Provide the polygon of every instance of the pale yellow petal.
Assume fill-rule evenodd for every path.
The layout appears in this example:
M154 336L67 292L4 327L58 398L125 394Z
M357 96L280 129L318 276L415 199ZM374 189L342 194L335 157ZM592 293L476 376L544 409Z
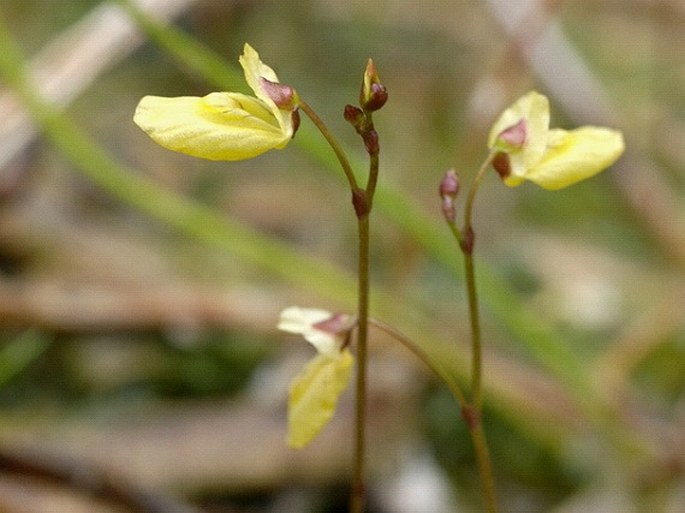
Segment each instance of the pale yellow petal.
M265 78L270 81L278 83L279 80L274 70L262 62L257 51L245 42L243 54L240 56L239 61L244 71L246 81L257 97L268 103L270 99L262 90L260 82L260 78Z
M588 126L569 131L558 129L551 130L548 142L548 148L542 160L534 167L527 172L525 178L530 180L544 188L554 190L568 186L597 174L611 165L620 157L624 150L624 141L621 133L607 128Z
M134 116L135 123L147 133L155 142L168 149L197 157L214 160L241 160L251 158L271 149L284 147L290 139L280 128L268 107L258 99L237 93L212 93L202 98L194 97L166 98L146 95L140 102Z
M291 112L287 110L281 110L264 90L261 85L261 78L265 78L271 82L279 83L279 80L274 70L262 62L257 51L245 42L243 54L240 56L239 61L244 71L246 81L257 97L267 105L278 122L281 129L286 136L292 137L294 131L292 121Z
M281 312L277 328L287 332L301 335L316 348L319 353L331 355L337 355L340 349L341 341L334 334L314 328L316 324L327 320L331 318L333 314L325 310L313 308L304 308L293 306L285 309Z
M288 409L288 434L287 441L290 446L297 448L303 447L312 441L327 424L334 414L338 399L349 383L354 360L350 352L346 349L334 357L318 354L313 358L291 384Z
M549 103L545 96L535 91L531 91L520 98L504 111L493 125L489 134L488 145L489 149L499 149L509 154L511 173L510 185L521 182L520 178L526 170L538 163L545 151L550 120ZM523 146L515 150L498 140L498 136L505 130L519 123L521 120L525 120L526 137Z

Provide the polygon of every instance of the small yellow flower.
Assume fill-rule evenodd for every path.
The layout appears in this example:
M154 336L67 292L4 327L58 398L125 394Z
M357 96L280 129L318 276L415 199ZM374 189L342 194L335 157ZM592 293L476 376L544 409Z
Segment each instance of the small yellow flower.
M532 91L519 99L500 116L491 129L488 144L490 149L498 152L493 161L493 165L508 186L517 186L525 180L529 180L546 189L554 190L565 187L592 176L612 165L624 152L624 143L622 133L608 128L590 126L586 126L573 130L549 129L549 103L545 95Z
M202 97L181 97L169 98L154 96L146 96L139 102L134 117L134 122L156 142L167 149L210 160L240 160L252 158L271 149L285 147L294 134L296 119L294 92L286 86L281 86L274 71L260 60L258 53L249 45L245 43L244 52L239 61L243 68L246 80L257 97L231 92L214 92ZM292 101L276 104L284 92L278 88L289 90Z
M312 441L332 418L340 395L346 389L350 379L354 358L348 349L342 346L354 323L350 316L342 315L334 315L324 310L290 307L281 312L278 328L284 331L301 335L317 349L317 354L291 383L289 394L288 415L288 432L287 441L290 446L297 448L303 447Z

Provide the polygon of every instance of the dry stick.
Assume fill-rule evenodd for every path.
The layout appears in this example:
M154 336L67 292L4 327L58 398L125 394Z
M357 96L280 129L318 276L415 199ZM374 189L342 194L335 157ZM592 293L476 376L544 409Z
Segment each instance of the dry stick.
M41 479L66 485L82 493L105 500L110 503L122 505L129 509L138 513L201 513L200 509L162 495L150 493L134 486L123 479L101 471L74 459L58 458L52 455L27 454L0 450L0 469L13 473L36 477Z

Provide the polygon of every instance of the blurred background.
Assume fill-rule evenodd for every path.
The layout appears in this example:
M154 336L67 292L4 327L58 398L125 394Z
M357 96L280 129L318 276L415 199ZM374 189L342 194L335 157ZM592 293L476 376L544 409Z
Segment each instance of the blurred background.
M285 447L287 386L314 351L305 341L275 331L279 310L293 304L353 312L357 229L342 171L307 119L289 147L241 163L209 162L169 152L154 144L131 121L142 95L203 95L211 91L245 89L236 61L247 41L320 115L349 150L360 177L364 174L363 146L341 115L346 103L356 103L365 61L372 56L391 97L375 119L381 142L381 175L372 233L374 316L405 331L467 383L469 335L459 249L442 221L437 188L444 171L454 166L466 187L486 154L487 129L502 109L533 87L551 98L553 127L603 124L623 130L629 150L611 170L568 189L550 193L530 184L508 189L494 173L483 182L476 204L475 223L485 345L486 424L502 512L605 513L682 512L685 502L685 5L681 0L364 0L138 0L133 11L103 0L1 0L0 15L24 55L36 89L57 111L15 97L16 82L0 73L0 503L0 511L16 513L166 511L327 513L345 511L351 464L352 394L346 393L331 426L305 451ZM374 330L370 347L369 512L399 513L482 512L470 440L449 391L401 346Z

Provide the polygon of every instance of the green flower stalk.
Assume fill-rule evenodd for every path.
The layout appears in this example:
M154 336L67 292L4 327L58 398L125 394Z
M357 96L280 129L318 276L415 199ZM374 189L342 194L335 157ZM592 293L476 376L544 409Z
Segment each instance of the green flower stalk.
M252 158L272 149L283 149L293 137L299 125L301 110L314 124L332 148L347 178L358 223L359 243L358 270L358 309L355 321L357 362L354 464L350 511L362 513L365 504L364 466L365 450L366 366L369 308L369 220L379 171L379 143L371 115L387 102L387 91L380 81L373 61L369 60L364 75L360 92L360 108L347 106L344 117L352 123L362 139L369 156L369 172L366 187L360 187L342 147L313 109L289 86L280 83L274 71L260 60L258 53L246 43L240 61L247 82L255 96L232 92L214 92L202 97L166 98L146 95L140 102L134 116L134 122L157 143L168 149L201 158L232 161ZM293 308L282 312L279 328L289 332L301 334L317 348L317 354L294 380L290 389L288 443L295 447L302 447L310 442L332 418L339 397L349 382L354 359L347 346L352 325L342 328L336 324L341 319L322 310Z
M461 404L462 416L470 431L482 484L485 507L488 513L497 513L498 509L491 460L482 421L482 344L474 257L475 234L472 223L475 197L486 172L492 165L506 185L514 187L529 180L546 189L553 190L560 189L591 177L613 164L624 151L623 135L619 132L608 128L588 126L569 131L549 128L550 115L548 98L532 90L520 98L500 115L491 128L488 143L490 152L478 171L465 201L463 227L457 225L455 204L459 188L459 180L454 170L448 170L440 184L443 214L463 254L471 331L472 358L470 398L456 396Z

